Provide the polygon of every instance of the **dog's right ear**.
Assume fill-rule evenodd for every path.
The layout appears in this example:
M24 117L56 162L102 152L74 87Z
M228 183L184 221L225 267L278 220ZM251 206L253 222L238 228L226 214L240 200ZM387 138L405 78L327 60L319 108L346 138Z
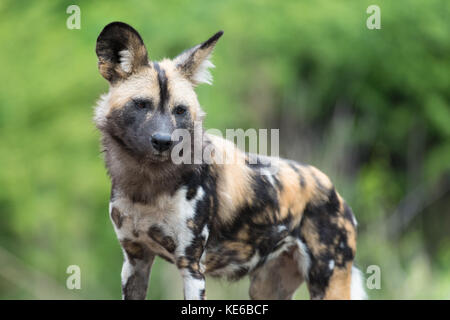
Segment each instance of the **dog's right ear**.
M97 39L96 48L96 52L98 59L98 65L101 75L112 84L118 81L126 78L137 71L144 66L149 65L147 51L142 39L137 31L127 24L120 22L113 22L104 27Z

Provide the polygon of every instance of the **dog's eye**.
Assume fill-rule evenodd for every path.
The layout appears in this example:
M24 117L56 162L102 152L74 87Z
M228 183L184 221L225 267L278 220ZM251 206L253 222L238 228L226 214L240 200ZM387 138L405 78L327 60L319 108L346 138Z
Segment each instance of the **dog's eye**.
M182 115L186 113L186 107L179 105L181 106L177 106L174 110L175 114L180 115Z
M135 106L139 109L145 109L147 107L147 103L146 101L138 100L134 100L134 102Z
M146 99L132 99L134 106L139 109L150 109L151 107L151 101L150 101Z

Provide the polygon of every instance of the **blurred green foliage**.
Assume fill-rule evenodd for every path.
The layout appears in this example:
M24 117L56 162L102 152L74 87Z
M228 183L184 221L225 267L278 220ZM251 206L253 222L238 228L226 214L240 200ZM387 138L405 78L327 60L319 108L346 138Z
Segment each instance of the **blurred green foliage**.
M281 155L314 164L330 175L355 212L359 222L358 262L364 272L369 265L380 265L382 274L381 290L368 290L372 298L398 299L411 298L450 298L450 195L449 191L450 153L450 3L445 0L376 1L381 9L381 30L368 30L366 9L373 1L304 1L294 0L272 1L76 1L81 9L81 30L66 29L66 9L73 1L11 1L0 2L0 68L2 77L0 91L0 298L120 298L121 252L107 214L109 186L98 143L99 135L92 122L92 108L98 96L107 90L107 82L98 74L94 49L97 35L108 22L120 20L131 24L142 34L152 60L170 57L206 39L220 28L226 31L213 56L215 85L198 87L199 100L208 114L206 124L210 128L280 128ZM156 299L182 298L181 282L174 267L158 259L153 269L148 297ZM247 298L247 280L232 284L208 279L208 298ZM66 269L71 264L80 265L82 272L82 290L69 291L65 287ZM308 297L304 286L296 297Z

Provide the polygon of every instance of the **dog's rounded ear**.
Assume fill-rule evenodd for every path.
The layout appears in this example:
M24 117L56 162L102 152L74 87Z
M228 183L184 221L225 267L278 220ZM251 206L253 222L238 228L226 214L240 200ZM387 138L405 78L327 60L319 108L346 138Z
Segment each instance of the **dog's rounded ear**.
M137 31L127 24L120 22L113 22L104 27L97 39L96 50L99 70L102 76L111 83L114 83L129 76L137 71L144 66L149 65L147 51L141 37Z

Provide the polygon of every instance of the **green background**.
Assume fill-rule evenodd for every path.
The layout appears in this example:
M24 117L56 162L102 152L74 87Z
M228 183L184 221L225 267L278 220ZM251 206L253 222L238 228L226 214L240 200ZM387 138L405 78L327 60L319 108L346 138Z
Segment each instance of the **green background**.
M206 128L280 128L281 156L313 164L327 173L352 207L359 222L358 263L364 272L371 264L381 267L381 289L367 290L372 299L425 299L450 298L450 22L450 4L448 0L370 1L319 0L247 1L78 1L81 11L81 30L69 30L66 26L68 1L1 1L0 7L0 299L50 299L57 298L120 299L120 275L122 255L108 216L109 181L105 171L99 146L99 134L92 123L93 107L100 94L107 91L108 84L98 73L94 47L97 35L108 22L119 20L131 24L142 34L152 60L175 56L183 50L203 41L222 28L225 32L214 53L214 85L198 87L199 100L207 113ZM149 296L154 299L182 299L181 279L175 267L157 259L152 273ZM207 298L247 299L247 279L234 284L207 279ZM366 28L367 6L375 3L381 7L381 31ZM69 290L65 287L69 264L81 267L81 290ZM308 298L304 286L295 297Z

